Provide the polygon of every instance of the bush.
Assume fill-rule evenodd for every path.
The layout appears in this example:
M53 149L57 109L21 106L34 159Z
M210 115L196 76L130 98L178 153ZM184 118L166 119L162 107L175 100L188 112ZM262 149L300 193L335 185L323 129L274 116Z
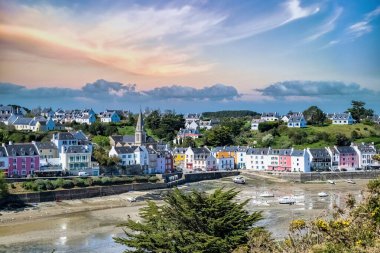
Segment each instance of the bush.
M33 183L36 185L37 191L42 191L46 190L46 184L45 180L39 179L38 179Z
M93 184L93 179L91 178L86 178L84 181L85 186L92 186Z
M49 180L48 179L45 183L45 186L47 190L54 190L55 189L55 185Z
M101 180L101 184L103 185L107 185L111 184L112 181L111 180L109 177L103 177Z
M67 189L73 188L74 186L74 182L73 184L72 180L64 180L62 186L62 188Z
M149 178L149 182L154 183L155 183L160 180L159 179L157 176L152 176L150 177Z
M93 177L92 180L92 185L101 185L102 183L102 182L101 178L97 177Z
M14 183L11 183L11 188L13 189L17 188L16 187Z
M140 183L144 182L148 182L148 177L146 176L136 176L135 179L136 182Z
M84 179L80 178L74 178L73 182L74 186L80 187L84 187L85 186Z

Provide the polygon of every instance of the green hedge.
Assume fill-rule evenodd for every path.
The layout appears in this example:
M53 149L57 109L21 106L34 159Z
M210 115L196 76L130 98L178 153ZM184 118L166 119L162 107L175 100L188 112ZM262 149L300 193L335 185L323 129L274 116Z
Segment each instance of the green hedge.
M145 182L155 183L159 181L159 177L154 176L143 175L145 176L125 177L89 177L84 179L82 178L65 179L61 178L55 180L39 179L32 181L27 181L22 183L22 187L27 190L38 191L54 190L59 188L70 189L76 187L102 186L112 185L129 184L134 182L139 183L147 183Z

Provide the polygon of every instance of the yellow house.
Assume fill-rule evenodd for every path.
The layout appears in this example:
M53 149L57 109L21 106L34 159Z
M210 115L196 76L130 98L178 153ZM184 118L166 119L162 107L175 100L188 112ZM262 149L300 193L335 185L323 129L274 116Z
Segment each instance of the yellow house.
M179 168L184 168L185 166L185 157L186 157L185 153L187 149L188 148L175 148L173 151L173 159L174 167Z

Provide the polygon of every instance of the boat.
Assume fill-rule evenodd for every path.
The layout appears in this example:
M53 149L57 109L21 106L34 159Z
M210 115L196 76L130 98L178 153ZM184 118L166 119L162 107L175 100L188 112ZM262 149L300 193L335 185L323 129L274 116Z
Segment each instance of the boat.
M136 198L134 197L129 197L126 199L130 202L136 202Z
M245 180L244 177L240 176L238 176L234 178L233 181L234 183L241 184L245 184Z
M264 192L259 195L261 197L274 197L274 194L271 192Z
M328 183L333 184L335 184L335 181L331 180L328 180Z
M327 197L328 195L328 193L324 192L319 192L318 195L320 197Z
M296 202L294 198L289 196L285 196L279 199L279 204L287 204L292 205L296 203L294 202Z
M349 179L347 180L346 181L346 182L352 184L356 184L356 182L352 181L354 180Z

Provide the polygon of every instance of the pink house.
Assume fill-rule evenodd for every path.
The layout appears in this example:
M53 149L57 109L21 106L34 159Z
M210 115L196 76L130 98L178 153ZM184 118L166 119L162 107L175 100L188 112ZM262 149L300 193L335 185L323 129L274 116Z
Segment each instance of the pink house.
M268 170L277 171L291 171L292 164L291 161L291 157L292 149L270 149L268 154L270 161L269 160Z
M30 174L33 174L34 172L39 170L39 155L35 145L27 143L14 144L10 143L8 146L3 144L6 150L8 157L8 164L9 162L7 173L8 177L19 176L25 177Z
M354 170L354 169L359 167L359 159L358 155L353 147L347 146L343 146L339 147L335 146L334 148L339 156L339 162L338 169L342 170L343 169L350 170Z

